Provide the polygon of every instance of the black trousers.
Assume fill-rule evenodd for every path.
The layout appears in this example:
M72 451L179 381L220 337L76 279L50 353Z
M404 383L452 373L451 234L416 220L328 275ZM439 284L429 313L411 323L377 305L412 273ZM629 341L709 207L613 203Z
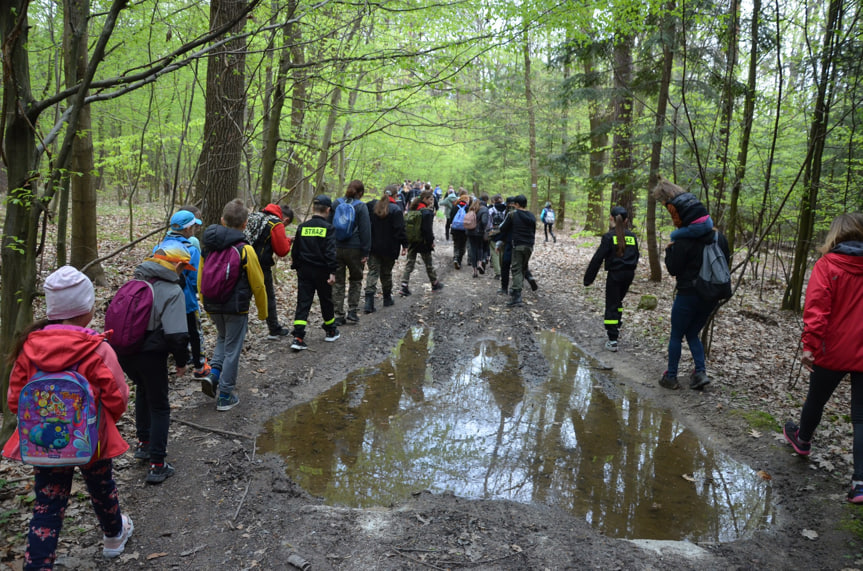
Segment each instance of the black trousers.
M315 294L317 294L321 307L321 311L324 321L323 328L327 330L332 328L335 320L332 286L327 281L329 277L329 271L325 268L313 268L309 269L297 269L298 280L297 289L297 301L292 336L304 339L307 322Z
M607 274L606 285L604 324L609 340L617 341L619 335L619 329L621 324L623 309L622 302L634 278L634 270L618 270Z
M169 389L167 363L168 354L164 352L147 352L129 355L117 356L124 373L136 384L135 403L135 420L137 437L140 442L149 442L150 463L161 463L165 459L170 421L170 408L168 396Z

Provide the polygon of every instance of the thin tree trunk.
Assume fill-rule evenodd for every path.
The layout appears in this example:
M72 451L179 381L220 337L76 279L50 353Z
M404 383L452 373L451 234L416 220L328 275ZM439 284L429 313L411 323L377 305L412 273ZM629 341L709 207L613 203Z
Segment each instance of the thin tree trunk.
M736 71L738 56L740 6L739 0L731 0L729 10L729 21L727 33L726 60L726 67L723 85L719 134L719 139L717 149L717 158L720 165L719 171L714 179L715 201L712 212L715 223L724 229L725 224L724 215L724 197L726 180L728 175L728 159L730 140L730 130L735 98ZM754 12L755 20L759 12ZM705 196L709 201L709 195Z
M602 177L607 159L606 149L608 144L608 136L603 127L607 117L600 109L598 98L592 95L587 101L590 130L590 146L589 173L587 193L587 212L585 227L588 231L598 235L603 233L607 230L603 213L604 209ZM599 82L593 78L595 71L593 55L588 55L584 61L584 72L593 86Z
M613 138L612 163L614 171L611 204L624 206L629 213L629 221L634 219L633 205L634 201L632 183L632 117L633 99L630 85L632 74L632 50L633 36L625 35L617 39L614 48L615 127Z
M526 25L523 29L523 52L525 68L525 98L528 116L529 146L530 193L529 209L536 212L538 207L538 166L536 152L536 131L534 101L531 84L531 64L529 38Z
M566 201L568 193L568 179L569 165L566 159L568 154L569 142L568 135L569 113L569 102L567 98L562 101L561 124L561 155L564 159L559 180L559 190L557 210L558 215L555 221L555 227L559 230L564 230L564 221L566 214ZM563 80L565 84L568 80L571 73L571 63L568 56L564 61L563 70ZM570 44L571 38L567 35L566 44Z
M318 160L315 175L315 183L316 193L323 193L326 168L329 161L329 151L332 139L332 135L339 113L338 108L341 98L342 91L340 87L335 86L330 98L330 111L324 129L321 140ZM327 191L332 193L332 190Z

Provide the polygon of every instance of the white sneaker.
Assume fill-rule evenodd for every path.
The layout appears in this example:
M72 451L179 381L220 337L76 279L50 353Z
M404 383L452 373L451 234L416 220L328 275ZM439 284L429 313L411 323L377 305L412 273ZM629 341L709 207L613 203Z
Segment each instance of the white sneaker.
M103 536L103 556L107 558L113 558L117 557L123 553L126 543L133 533L134 527L132 519L124 513L121 517L122 521L122 529L120 533L117 537L111 537Z
M614 340L608 340L605 345L606 349L613 352L617 352L618 350L618 341Z

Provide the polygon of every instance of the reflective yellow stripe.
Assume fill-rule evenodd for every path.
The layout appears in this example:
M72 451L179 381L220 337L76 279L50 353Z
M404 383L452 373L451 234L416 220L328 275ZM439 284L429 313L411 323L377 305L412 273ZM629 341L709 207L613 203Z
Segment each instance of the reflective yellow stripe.
M299 230L301 230L300 235L304 237L326 237L326 227L313 227L309 226L307 227L303 227Z
M295 320L294 323L294 325L306 326L308 324L307 321L299 320Z
M625 310L621 307L622 308L618 308L618 311L621 313Z
M331 319L324 322L324 325L331 325L334 323L335 319L335 317Z
M628 246L635 246L636 244L636 240L634 236L625 236L625 244ZM613 237L613 244L617 246L618 240L616 235L614 236Z
M615 325L619 324L619 320L606 320L605 319L604 324L609 325Z

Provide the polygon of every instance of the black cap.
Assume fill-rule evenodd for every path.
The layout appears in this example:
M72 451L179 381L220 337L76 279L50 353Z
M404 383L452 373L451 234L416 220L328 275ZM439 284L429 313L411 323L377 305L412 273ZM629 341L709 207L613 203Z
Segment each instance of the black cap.
M322 205L331 208L332 206L332 201L328 196L324 195L319 195L314 198L314 205Z
M624 220L628 218L628 214L626 209L621 206L616 206L611 209L611 217L621 216Z

